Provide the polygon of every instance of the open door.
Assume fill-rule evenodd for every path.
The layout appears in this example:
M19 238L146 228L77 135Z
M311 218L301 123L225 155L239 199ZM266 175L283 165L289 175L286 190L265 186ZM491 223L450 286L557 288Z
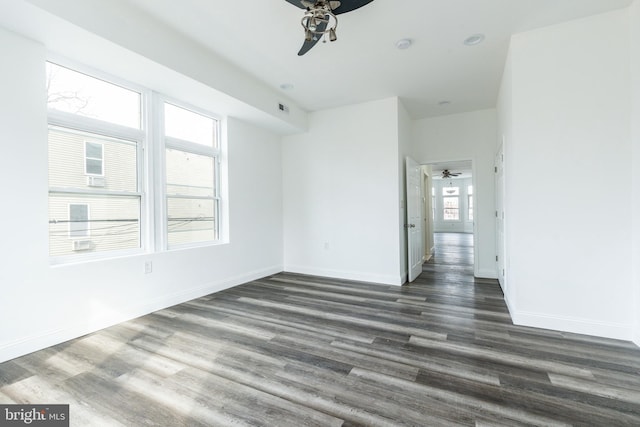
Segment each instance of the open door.
M423 221L422 214L421 170L420 165L414 160L407 156L406 161L406 188L407 218L405 226L407 233L408 281L413 282L422 272L423 258L424 254L422 228Z

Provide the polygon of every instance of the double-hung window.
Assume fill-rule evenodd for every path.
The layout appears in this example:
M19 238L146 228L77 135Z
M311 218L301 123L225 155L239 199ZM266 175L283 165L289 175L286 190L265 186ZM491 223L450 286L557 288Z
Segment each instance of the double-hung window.
M90 252L139 249L141 245L141 230L143 197L141 172L144 135L142 128L142 92L47 62L47 79L49 118L48 144L49 162L49 244L51 256L62 257Z
M460 221L460 188L456 186L451 186L442 188L443 204L443 221Z
M220 234L220 161L221 155L220 120L208 113L175 101L168 101L148 90L110 78L100 78L47 62L49 184L49 239L50 255L61 262L81 256L95 257L104 252L138 252L142 250L163 250L218 242ZM149 129L159 130L152 134Z
M219 121L211 116L167 102L163 102L165 162L165 176L166 234L169 248L190 244L219 240L220 197L219 192L219 165L220 155L219 132Z

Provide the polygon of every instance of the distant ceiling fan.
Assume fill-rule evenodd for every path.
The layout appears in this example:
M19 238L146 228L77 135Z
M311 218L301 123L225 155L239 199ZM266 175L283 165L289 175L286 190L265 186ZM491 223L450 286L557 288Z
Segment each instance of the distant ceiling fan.
M448 170L449 169L444 169L442 173L442 177L443 179L455 177L456 177L462 174L460 173L453 173Z
M361 7L373 1L374 0L342 0L338 1L320 0L285 0L291 4L305 10L301 23L305 32L305 40L302 47L298 53L298 56L302 56L315 46L317 42L328 34L330 42L337 41L336 29L338 21L336 15L352 11Z

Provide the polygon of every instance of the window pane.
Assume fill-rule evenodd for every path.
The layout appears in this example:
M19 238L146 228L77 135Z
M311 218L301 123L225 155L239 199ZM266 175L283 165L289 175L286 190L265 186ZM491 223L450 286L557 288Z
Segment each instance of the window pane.
M212 199L196 199L168 197L167 201L168 219L168 241L169 245L212 241L217 239L215 222L216 212L216 201Z
M75 114L137 129L141 128L141 94L114 84L47 62L47 104L49 108Z
M474 194L473 193L473 187L474 186L470 185L468 187L467 193L470 195Z
M125 197L121 196L89 195L81 195L61 193L50 193L49 200L49 235L50 255L59 256L90 252L107 251L140 248L140 198L136 196ZM82 218L86 218L86 222L81 222Z
M473 197L474 196L470 195L468 197L468 220L471 221L473 220Z
M183 108L165 102L165 135L171 137L176 138L210 147L217 147L216 135L217 121L213 119Z
M460 190L459 187L443 187L442 192L443 196L455 196L459 195Z
M166 172L167 212L168 218L167 225L168 241L169 245L200 242L217 240L217 201L215 197L215 158L173 149L166 149Z
M69 237L73 238L76 237L84 237L89 236L89 206L85 204L69 204Z
M102 175L102 160L87 159L86 162L86 173L89 174Z
M459 211L456 209L444 209L444 219L445 221L450 220L459 220Z
M444 198L443 199L443 203L445 208L449 208L458 209L459 207L459 198L457 197L446 197Z
M86 156L87 158L96 159L102 160L103 156L103 148L102 144L98 143L86 142Z
M214 197L214 158L173 149L166 149L166 169L167 195L199 196L204 197Z
M133 192L138 192L137 178L137 147L135 142L105 137L100 135L52 127L49 130L49 187L54 188L63 188L89 190L97 188L103 190ZM89 146L101 146L103 151L103 160L85 158L85 149L89 152ZM105 175L97 179L93 179L85 174Z
M444 207L443 212L443 218L445 221L450 220L459 220L459 197L443 197L443 203Z

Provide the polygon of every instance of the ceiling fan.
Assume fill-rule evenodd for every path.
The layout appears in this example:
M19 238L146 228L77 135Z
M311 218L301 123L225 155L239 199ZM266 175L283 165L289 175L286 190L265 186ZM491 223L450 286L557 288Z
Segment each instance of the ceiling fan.
M443 179L455 177L456 177L462 174L460 173L455 173L451 172L447 169L444 169L442 172L442 177Z
M317 42L328 34L330 42L337 41L336 29L338 21L336 15L352 11L361 7L373 1L374 0L342 0L338 1L322 0L285 0L289 3L300 8L305 10L301 23L305 32L305 40L302 47L298 53L298 56L302 56L315 46Z

